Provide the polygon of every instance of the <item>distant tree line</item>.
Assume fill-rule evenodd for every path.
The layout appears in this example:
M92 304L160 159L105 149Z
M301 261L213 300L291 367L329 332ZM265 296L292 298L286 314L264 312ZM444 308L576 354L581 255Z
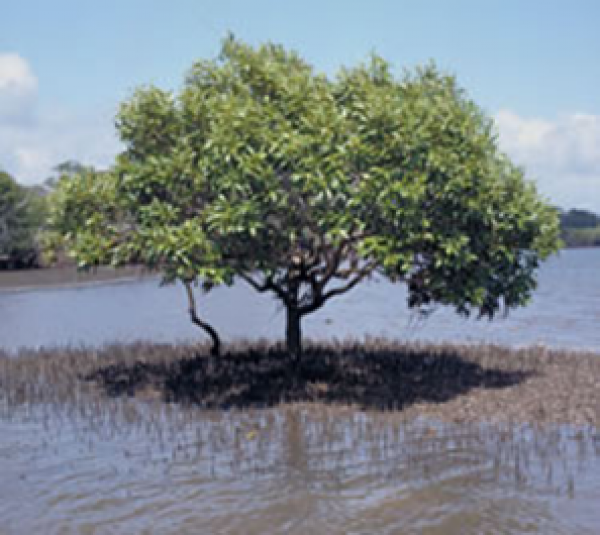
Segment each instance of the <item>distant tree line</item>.
M37 240L38 232L44 222L45 214L43 197L36 192L20 185L6 172L0 171L0 268L11 269L29 268L38 265L39 255L39 249Z
M47 249L44 242L47 225L49 195L54 189L61 178L67 179L82 171L86 168L77 162L68 161L58 165L55 169L56 174L50 177L42 184L27 186L19 184L15 178L5 171L0 170L0 269L24 269L42 267L46 261L44 251Z
M572 209L568 211L561 211L560 215L561 231L561 237L566 247L583 247L600 246L600 216L589 211L578 209Z

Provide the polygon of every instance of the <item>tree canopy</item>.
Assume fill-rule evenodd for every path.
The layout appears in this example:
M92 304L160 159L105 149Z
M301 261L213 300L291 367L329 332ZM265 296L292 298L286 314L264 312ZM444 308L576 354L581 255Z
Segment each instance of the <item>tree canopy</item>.
M342 69L334 79L318 73L295 53L271 43L255 48L228 37L218 58L194 63L177 95L152 86L140 88L121 106L116 125L126 149L107 173L85 172L58 185L53 219L81 266L136 262L161 271L166 282L182 280L189 290L190 310L199 322L190 285L200 280L206 290L241 278L260 292L271 292L287 310L287 344L292 355L301 354L300 319L374 274L408 286L408 306L425 311L436 303L453 306L460 313L487 316L525 304L535 286L535 271L541 261L557 249L558 222L555 210L548 206L518 168L499 150L493 122L465 93L454 80L430 65L396 78L387 62L376 55L358 67Z

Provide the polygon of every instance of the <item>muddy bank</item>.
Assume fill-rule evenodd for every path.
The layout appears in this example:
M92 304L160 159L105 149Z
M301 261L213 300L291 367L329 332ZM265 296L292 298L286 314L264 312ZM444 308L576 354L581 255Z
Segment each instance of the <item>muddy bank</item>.
M397 413L404 418L428 417L447 422L540 423L550 423L600 427L600 355L549 350L541 347L515 350L494 346L399 344L383 341L373 341L366 344L309 345L300 365L290 362L281 347L265 344L239 344L231 347L222 358L211 358L206 347L147 344L114 345L98 351L84 349L23 351L16 357L0 356L0 398L4 397L8 405L78 399L85 393L96 398L132 397L143 400L165 401L203 408L263 408L299 402Z
M73 267L46 268L23 270L0 271L0 292L11 291L23 291L44 288L52 288L86 286L103 283L135 280L142 277L152 275L140 267L130 266L120 268L100 267L92 271L80 271Z

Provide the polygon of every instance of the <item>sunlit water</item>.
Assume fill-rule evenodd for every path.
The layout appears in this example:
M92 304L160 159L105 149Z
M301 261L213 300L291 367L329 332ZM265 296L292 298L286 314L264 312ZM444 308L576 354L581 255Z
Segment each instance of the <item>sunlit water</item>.
M0 534L50 533L390 533L466 534L493 533L599 533L600 525L600 432L594 429L462 426L425 421L404 422L401 413L302 405L252 411L206 411L155 401L86 398L43 402L4 398L0 389ZM365 285L306 320L305 333L314 338L381 336L414 340L488 341L512 345L542 344L600 350L600 250L568 251L547 263L540 272L540 286L531 306L493 323L465 321L442 309L423 323L406 311L404 290L382 283ZM100 345L108 342L141 339L160 341L202 339L188 321L182 287L159 288L156 280L88 287L0 293L0 347L13 351L20 347L73 344ZM275 303L241 285L198 298L202 313L219 328L225 341L237 338L275 338L283 333L283 315Z

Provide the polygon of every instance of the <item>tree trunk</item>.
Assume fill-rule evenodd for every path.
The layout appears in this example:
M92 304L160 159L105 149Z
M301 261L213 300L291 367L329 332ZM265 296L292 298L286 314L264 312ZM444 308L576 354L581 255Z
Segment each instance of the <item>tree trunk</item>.
M196 318L191 320L202 329L210 336L212 343L211 351L211 355L216 356L220 356L220 350L221 344L219 336L215 329L207 323Z
M287 307L286 330L286 343L287 351L294 361L300 361L302 354L301 325L301 314L293 307Z
M212 342L211 355L216 356L220 356L220 352L221 344L219 335L213 327L199 318L197 314L196 305L191 284L189 281L182 281L186 290L188 298L188 309L191 321L209 335Z

